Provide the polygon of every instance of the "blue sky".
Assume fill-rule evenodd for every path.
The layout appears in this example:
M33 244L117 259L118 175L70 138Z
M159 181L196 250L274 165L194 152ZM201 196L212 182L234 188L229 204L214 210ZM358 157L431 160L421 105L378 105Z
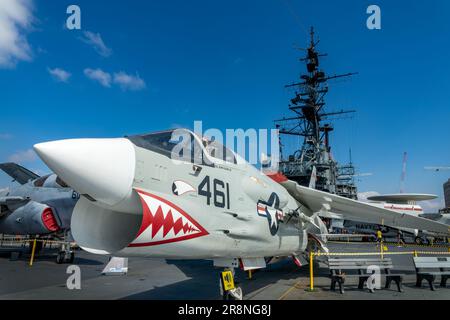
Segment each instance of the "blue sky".
M206 128L272 128L274 119L287 114L287 104L292 93L282 88L305 70L297 58L302 54L293 47L304 47L308 40L307 28L313 24L321 41L319 48L330 55L321 61L327 73L358 71L358 75L349 80L333 82L327 99L328 110L357 109L354 119L336 121L332 138L333 154L340 162L348 161L348 149L352 148L353 160L360 172L372 172L372 176L360 178L359 191L399 192L403 151L409 152L405 191L435 193L442 197L442 186L450 172L429 172L422 168L429 165L450 165L449 135L450 104L450 25L448 18L450 4L447 0L419 1L370 1L358 0L330 1L269 0L259 1L92 1L4 0L0 6L0 28L6 22L17 41L6 43L0 35L0 161L16 160L30 168L44 173L47 169L29 150L35 143L55 139L81 137L113 137L168 128L177 125L192 127L194 120L201 120ZM67 16L66 9L69 4L79 4L82 13L81 30L69 30L64 27ZM380 5L383 29L371 31L366 28L366 8L371 4ZM0 174L0 186L9 186L9 179ZM12 13L13 20L6 20L1 11ZM22 10L17 9L17 3L24 4ZM12 52L11 43L18 47Z

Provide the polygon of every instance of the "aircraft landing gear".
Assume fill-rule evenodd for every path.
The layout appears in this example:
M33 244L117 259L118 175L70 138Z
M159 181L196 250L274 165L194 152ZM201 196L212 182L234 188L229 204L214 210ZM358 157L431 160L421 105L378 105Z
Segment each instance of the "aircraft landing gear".
M61 246L61 250L58 253L56 258L56 262L57 264L68 263L72 264L74 260L74 255L75 257L74 251L70 249L70 245L68 244L64 244Z
M242 289L239 287L235 285L239 284L234 282L234 268L225 268L223 272L221 272L220 277L220 289L223 300L243 300L243 296Z
M415 240L414 240L417 245L429 244L430 243L428 239L418 236L416 236Z

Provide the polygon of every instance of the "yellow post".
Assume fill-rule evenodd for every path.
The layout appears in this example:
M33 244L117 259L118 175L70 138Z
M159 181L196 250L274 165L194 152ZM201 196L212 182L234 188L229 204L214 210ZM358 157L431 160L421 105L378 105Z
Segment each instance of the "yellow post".
M309 260L310 266L310 291L313 291L314 289L314 283L313 266L313 257L314 253L312 252L310 252L310 262Z
M251 281L252 277L252 270L248 270L248 279L250 279Z
M415 257L419 256L417 255L417 251L415 249L413 252L414 257Z
M33 265L34 255L35 255L36 243L36 241L38 240L34 239L33 244L31 256L29 264L29 266L32 266Z

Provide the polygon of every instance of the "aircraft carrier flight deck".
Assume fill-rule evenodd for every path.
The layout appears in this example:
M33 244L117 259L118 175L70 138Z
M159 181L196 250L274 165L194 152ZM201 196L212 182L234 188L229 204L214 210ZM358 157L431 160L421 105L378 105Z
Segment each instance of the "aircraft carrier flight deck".
M18 260L11 261L11 250L2 249L0 257L0 299L25 299L29 300L54 299L140 299L183 300L197 299L216 300L221 299L218 277L218 269L214 268L211 261L191 260L181 261L158 259L130 258L127 275L102 275L101 273L109 257L91 254L80 250L76 252L74 264L81 268L81 290L69 290L66 283L70 274L66 273L68 264L55 264L55 251L46 248L36 256L32 266L29 266L29 254L25 251ZM314 291L309 293L310 280L309 275L310 269L308 263L300 268L290 259L282 260L271 265L266 269L253 273L250 280L247 272L237 271L235 279L242 287L245 300L276 300L335 299L416 299L450 299L450 287L440 288L436 279L436 291L431 291L425 281L421 288L416 287L416 277L412 255L391 255L396 272L404 273L403 292L398 292L394 285L388 290L384 288L371 293L366 289L358 289L357 282L350 279L345 283L345 294L340 294L338 290L331 292L329 273L326 263L320 260L314 263ZM331 242L329 246L330 252L377 252L376 243L339 242ZM428 247L412 245L401 247L394 244L387 244L387 252L423 251L440 252L447 250L444 246Z

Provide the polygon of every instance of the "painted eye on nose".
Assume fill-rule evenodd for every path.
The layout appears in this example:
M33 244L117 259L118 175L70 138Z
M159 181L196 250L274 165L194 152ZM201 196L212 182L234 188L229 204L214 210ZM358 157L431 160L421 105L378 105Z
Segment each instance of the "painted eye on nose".
M196 191L194 187L188 183L181 180L177 180L173 182L172 186L172 190L173 194L179 196L189 192L194 192Z

